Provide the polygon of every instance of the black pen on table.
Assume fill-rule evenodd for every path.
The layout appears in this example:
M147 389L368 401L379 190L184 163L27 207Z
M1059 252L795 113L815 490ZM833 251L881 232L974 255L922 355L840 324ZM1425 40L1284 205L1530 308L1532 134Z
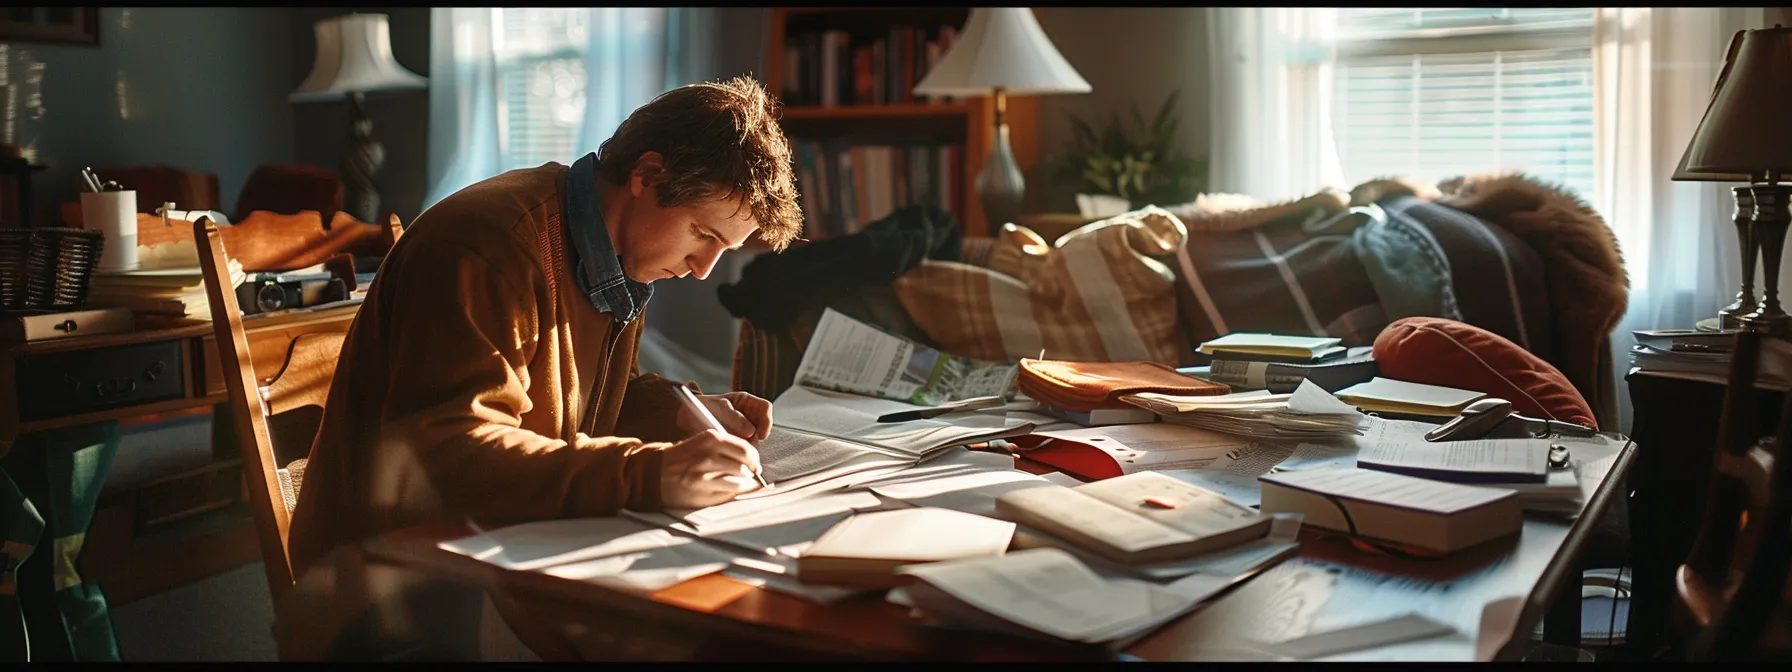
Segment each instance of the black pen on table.
M677 386L677 390L682 401L696 413L712 428L725 434L729 433L687 387ZM763 487L769 488L770 484L765 480L761 472L754 470L753 475Z

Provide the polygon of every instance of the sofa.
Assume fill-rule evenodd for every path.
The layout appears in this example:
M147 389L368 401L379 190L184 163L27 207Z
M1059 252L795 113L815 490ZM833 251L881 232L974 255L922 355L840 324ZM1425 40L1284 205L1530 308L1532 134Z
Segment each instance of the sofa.
M850 272L810 263L808 278L784 260L754 259L735 286L722 288L723 304L742 322L733 364L733 386L772 400L790 385L804 346L824 310L829 308L951 354L989 359L1038 356L1038 341L1115 343L1112 333L1079 336L1078 332L1112 331L1111 322L1129 319L1148 346L1107 352L1098 347L1046 352L1048 359L1149 358L1174 366L1202 363L1197 345L1232 331L1337 336L1347 345L1371 345L1384 326L1406 316L1443 317L1476 325L1514 342L1559 369L1587 401L1602 429L1618 430L1610 336L1625 311L1628 284L1616 240L1600 216L1570 191L1519 172L1459 177L1437 183L1401 178L1370 180L1346 192L1326 189L1286 202L1262 203L1241 195L1205 194L1190 203L1147 208L1073 230L1049 245L1026 228L1007 224L996 238L961 238L934 230L924 237L932 252L851 264ZM1002 311L1000 294L1032 292L1030 334L997 345L990 333L1014 334L1014 325L978 325ZM1041 288L1041 284L1090 275L1071 253L1101 258L1115 287ZM763 304L780 298L777 320L743 307L740 294L757 294ZM754 266L784 263L780 278L754 277ZM1080 294L1086 309L1058 305ZM847 240L820 240L810 245L836 244L846 250Z

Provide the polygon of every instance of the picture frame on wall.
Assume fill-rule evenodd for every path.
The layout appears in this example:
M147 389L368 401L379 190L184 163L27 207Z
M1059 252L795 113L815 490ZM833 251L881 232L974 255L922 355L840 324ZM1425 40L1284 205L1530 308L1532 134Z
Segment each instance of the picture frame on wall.
M99 45L99 11L97 7L0 7L0 42L36 42L91 45Z

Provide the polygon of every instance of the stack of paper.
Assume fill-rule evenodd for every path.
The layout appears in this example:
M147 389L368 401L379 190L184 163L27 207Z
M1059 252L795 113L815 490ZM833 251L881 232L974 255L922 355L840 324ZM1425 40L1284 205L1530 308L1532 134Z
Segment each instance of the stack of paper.
M97 307L117 307L130 309L133 313L210 320L211 310L201 270L196 266L94 274L90 281L88 304ZM246 275L240 263L233 259L228 262L230 287L234 288L246 281Z
M1355 409L1341 402L1312 382L1304 381L1292 394L1273 394L1263 390L1212 396L1178 396L1153 393L1143 393L1123 396L1122 400L1157 413L1164 421L1245 436L1273 439L1319 438L1361 434L1364 416Z

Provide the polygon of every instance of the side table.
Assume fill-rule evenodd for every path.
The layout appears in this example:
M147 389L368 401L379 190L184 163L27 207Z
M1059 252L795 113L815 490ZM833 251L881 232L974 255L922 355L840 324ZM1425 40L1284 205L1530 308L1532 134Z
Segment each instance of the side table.
M1628 483L1633 579L1625 641L1633 660L1649 660L1678 641L1670 620L1674 602L1673 574L1690 552L1700 525L1714 461L1714 447L1725 389L1725 384L1632 369L1626 375L1635 419L1630 434L1639 451ZM1784 392L1755 388L1761 427L1776 427L1784 399Z

